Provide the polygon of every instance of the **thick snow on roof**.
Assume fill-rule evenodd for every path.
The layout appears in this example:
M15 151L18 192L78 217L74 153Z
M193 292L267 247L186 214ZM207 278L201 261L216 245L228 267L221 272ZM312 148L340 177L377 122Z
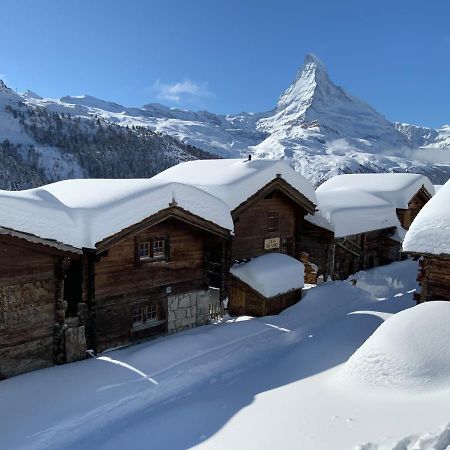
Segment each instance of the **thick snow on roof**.
M304 284L304 265L299 261L287 255L279 253L271 253L257 257L246 263L242 263L231 267L230 273L267 298L273 297L293 290L302 288Z
M416 388L420 390L424 390L450 387L450 309L448 303L443 301L434 301L424 303L396 314L383 323L375 332L353 355L344 366L339 375L347 383L358 384L389 389L398 388L404 389Z
M45 239L54 240L78 248L86 247L94 249L96 243L168 207L174 199L179 207L229 230L234 229L228 206L217 198L200 189L179 183L173 183L162 180L146 179L81 179L62 181L37 188L23 191L0 191L0 227L7 228L31 234Z
M339 175L330 179L317 188L316 193L319 204L319 211L313 216L309 214L306 218L309 222L333 231L336 237L341 237L389 227L397 227L400 231L400 225L396 213L396 209L407 209L409 201L419 190L423 185L432 196L435 189L427 177L417 174L395 173L387 173L385 174L357 174Z
M193 185L210 193L223 201L233 210L280 174L283 179L315 205L317 205L316 195L312 184L304 177L294 170L287 164L280 160L254 159L250 161L242 159L219 159L215 160L198 160L181 163L158 174L154 178Z
M438 255L443 254L450 255L450 181L448 181L426 205L422 209L414 220L406 234L402 249L407 252L427 253Z
M422 186L432 195L434 194L434 186L426 176L418 174L406 173L372 173L370 174L351 174L339 175L328 180L317 188L317 192L332 191L358 191L367 193L378 197L387 201L396 208L403 209L407 209L409 201L419 191Z

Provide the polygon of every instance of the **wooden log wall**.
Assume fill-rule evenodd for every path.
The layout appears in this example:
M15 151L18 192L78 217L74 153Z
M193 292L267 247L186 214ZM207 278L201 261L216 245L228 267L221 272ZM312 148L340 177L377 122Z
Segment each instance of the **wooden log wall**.
M420 262L420 269L418 279L421 289L420 293L416 296L417 302L422 302L436 300L443 300L450 301L450 259L438 257L425 256Z
M137 337L141 338L156 333L165 333L165 324L153 329L144 330L139 334L132 333L132 310L138 305L152 301L157 303L161 320L166 320L167 296L197 289L203 289L208 286L207 267L205 263L205 242L212 242L209 233L190 226L180 221L172 219L161 223L142 232L137 236L129 237L112 246L95 264L95 303L97 350L100 351L110 347L125 344ZM142 262L136 262L136 238L143 240L165 237L169 253L167 260ZM216 238L218 249L214 253L222 255L222 239Z
M12 240L1 237L0 242L0 379L35 369L46 367L54 364L54 328L57 321L55 305L56 297L61 293L60 280L55 279L55 271L61 260L52 255L33 250L31 246L21 239L17 246Z
M412 222L413 222L417 215L423 207L429 200L431 198L428 192L421 188L412 198L409 202L407 209L397 209L397 216L401 224L404 229L408 230Z
M231 280L229 310L231 315L248 315L256 317L279 314L283 310L296 304L301 298L301 289L296 290L268 299L237 278L232 275Z
M323 275L328 276L330 273L332 262L331 248L333 245L334 238L332 232L320 227L314 225L304 220L302 231L299 238L299 250L308 254L309 260L313 263L318 266L318 275Z
M305 211L284 195L278 192L274 192L265 198L254 201L249 207L243 210L238 217L233 217L235 228L235 234L232 239L231 250L231 261L238 261L262 255L268 252L264 248L264 239L280 237L280 242L283 238L289 240L286 249L286 253L295 257L295 240L299 227L298 218L300 208L302 220L305 213ZM268 216L269 211L278 213L278 230L270 233L267 228ZM280 248L271 250L279 252L283 250L280 243Z

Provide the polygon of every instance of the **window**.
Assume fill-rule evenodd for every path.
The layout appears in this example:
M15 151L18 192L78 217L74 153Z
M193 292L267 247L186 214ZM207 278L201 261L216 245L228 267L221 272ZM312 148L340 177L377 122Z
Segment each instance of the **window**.
M137 257L138 261L144 261L163 260L167 258L168 244L166 238L149 238L144 241L137 242Z
M147 259L151 258L150 247L151 249L151 243L147 241L145 242L140 242L139 245L139 257L142 261L142 259Z
M279 220L279 213L277 212L268 212L267 215L267 232L269 233L278 232Z
M136 306L133 310L132 316L133 320L133 328L142 328L142 327L158 325L160 323L158 316L158 305L155 303L147 303L149 304L140 305Z
M165 240L161 239L155 239L153 242L153 256L154 258L158 258L165 257Z

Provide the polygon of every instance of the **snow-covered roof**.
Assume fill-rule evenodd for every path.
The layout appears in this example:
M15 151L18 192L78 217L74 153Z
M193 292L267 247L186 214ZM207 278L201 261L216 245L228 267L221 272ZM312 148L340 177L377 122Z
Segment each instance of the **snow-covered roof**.
M403 251L407 252L424 253L439 255L441 254L450 255L450 181L448 181L422 209L414 220L406 234L403 244Z
M213 195L227 204L231 211L237 207L275 178L278 175L315 205L318 205L313 185L304 177L294 170L287 164L281 160L255 159L248 161L244 159L218 159L216 160L200 160L185 162L172 167L155 176L154 179L183 183L195 186Z
M420 174L397 173L390 173L380 174L355 174L339 175L330 179L317 188L316 193L319 204L319 210L314 216L308 215L305 220L334 232L336 238L390 227L396 227L400 230L401 226L397 218L396 209L407 209L409 201L423 186L433 196L434 188L428 178Z
M228 206L218 198L198 188L184 184L152 179L78 179L58 182L33 189L21 191L0 191L0 227L23 232L78 248L95 248L95 244L112 235L166 208L175 200L178 207L228 230L233 230L233 223Z
M269 253L253 259L248 262L235 265L231 267L229 272L265 297L270 298L293 290L302 288L304 284L304 265L299 261L285 254L277 253Z

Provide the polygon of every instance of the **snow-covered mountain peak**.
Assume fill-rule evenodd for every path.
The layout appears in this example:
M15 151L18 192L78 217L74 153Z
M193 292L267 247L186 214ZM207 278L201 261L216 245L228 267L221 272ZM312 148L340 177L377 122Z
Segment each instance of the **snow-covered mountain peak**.
M283 110L294 104L297 111L302 110L311 103L313 97L318 86L322 90L326 89L327 84L331 83L326 69L323 63L313 54L308 54L305 58L304 63L298 72L292 84L280 97L276 107L277 111Z

